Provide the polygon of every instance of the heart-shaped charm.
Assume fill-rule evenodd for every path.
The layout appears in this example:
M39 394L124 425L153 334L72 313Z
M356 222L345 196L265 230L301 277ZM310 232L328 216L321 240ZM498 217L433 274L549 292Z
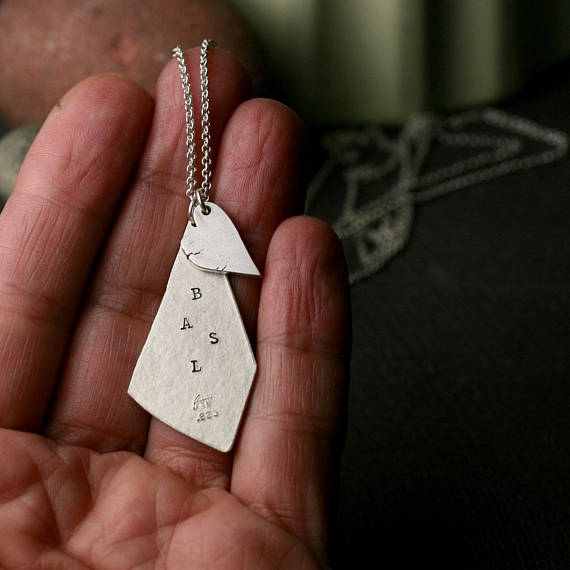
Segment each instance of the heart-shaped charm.
M209 213L205 214L198 207L194 212L195 225L188 223L183 237L181 241L181 247L187 258L198 267L204 270L221 273L232 273L255 276L261 275L250 256L238 232L230 218L220 207L208 201Z

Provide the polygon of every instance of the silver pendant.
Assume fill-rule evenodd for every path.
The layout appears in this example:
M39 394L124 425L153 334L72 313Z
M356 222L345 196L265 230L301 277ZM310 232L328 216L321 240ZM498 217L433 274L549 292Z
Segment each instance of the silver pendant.
M204 270L225 273L233 273L260 277L260 273L251 258L230 218L220 207L208 201L209 214L204 215L199 208L193 213L196 225L188 224L181 242L181 247L190 261Z
M210 214L195 213L196 226L188 224L167 285L166 291L134 371L128 392L145 410L173 428L220 451L227 451L232 447L256 370L256 361L229 283L228 272L259 274L229 217L219 207L209 202Z

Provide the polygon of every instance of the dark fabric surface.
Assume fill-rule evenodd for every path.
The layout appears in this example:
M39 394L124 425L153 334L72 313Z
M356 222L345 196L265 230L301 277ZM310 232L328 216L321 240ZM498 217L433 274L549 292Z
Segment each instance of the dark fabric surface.
M354 342L347 439L342 464L338 535L334 541L335 567L342 568L565 569L570 567L570 459L569 448L570 384L568 344L570 257L569 223L570 201L570 158L548 166L520 172L452 194L417 208L412 236L408 248L379 273L352 287ZM542 124L570 133L570 83L567 65L541 80L547 83L499 107Z

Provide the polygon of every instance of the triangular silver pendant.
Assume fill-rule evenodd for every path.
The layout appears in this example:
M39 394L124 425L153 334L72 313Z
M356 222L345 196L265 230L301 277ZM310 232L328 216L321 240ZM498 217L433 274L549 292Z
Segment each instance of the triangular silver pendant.
M164 296L134 371L128 392L145 410L175 429L220 451L228 451L232 446L256 371L256 361L235 300L231 288L227 272L259 274L229 217L219 207L209 203L210 215L196 215L196 227L189 223L173 266ZM196 258L207 267L201 268L194 262Z

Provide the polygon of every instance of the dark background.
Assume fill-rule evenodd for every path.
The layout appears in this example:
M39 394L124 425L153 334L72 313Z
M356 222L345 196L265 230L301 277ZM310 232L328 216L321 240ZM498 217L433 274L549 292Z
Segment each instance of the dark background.
M568 346L570 259L569 221L570 205L570 160L568 156L548 166L518 172L417 206L411 239L405 250L378 273L352 287L354 341L347 438L342 464L338 533L334 541L336 568L535 569L570 569L569 465L570 361ZM538 77L523 94L497 107L551 127L570 133L570 67L567 63Z

